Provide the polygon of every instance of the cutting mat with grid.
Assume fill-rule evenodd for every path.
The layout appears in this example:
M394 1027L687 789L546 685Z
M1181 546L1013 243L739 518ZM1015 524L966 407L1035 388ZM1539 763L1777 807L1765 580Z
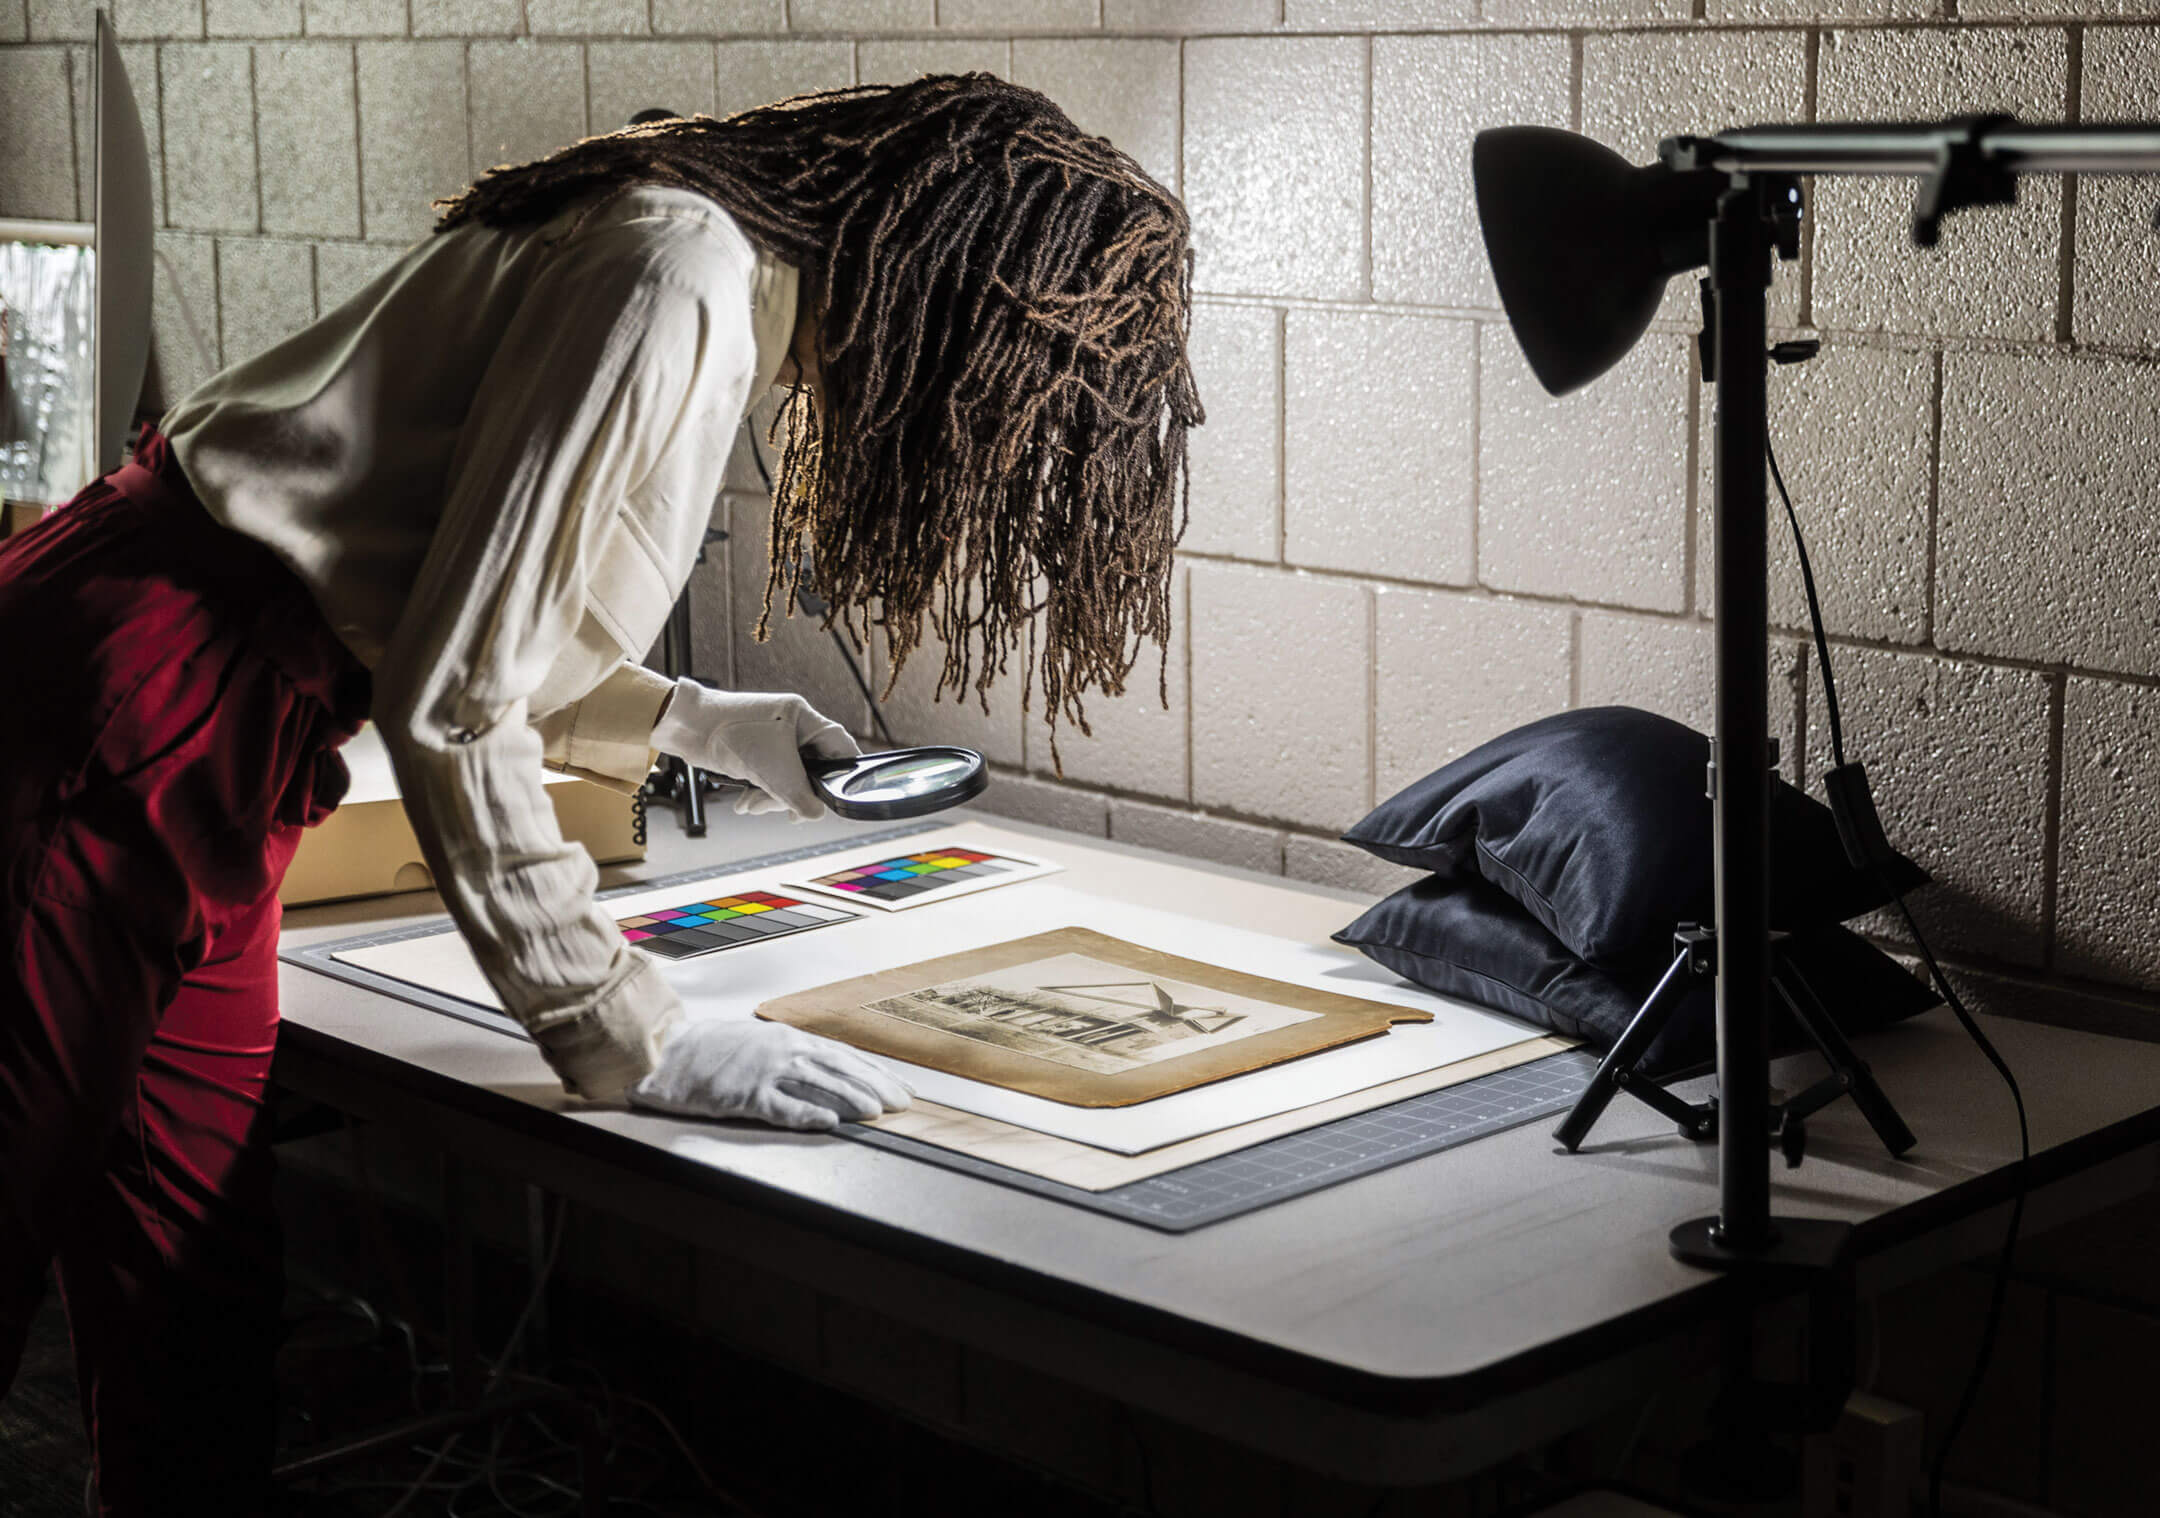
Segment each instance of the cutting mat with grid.
M1600 1056L1577 1048L1285 1136L1121 1187L1093 1193L902 1136L849 1123L837 1131L865 1143L1163 1231L1181 1234L1565 1111L1588 1084Z
M1562 1112L1586 1088L1599 1056L1584 1050L1571 1050L1103 1192L1088 1192L902 1136L847 1123L836 1131L857 1141L1163 1231L1184 1233ZM280 952L280 959L522 1040L526 1034L500 1012L347 964L335 957L341 951L441 933L450 924L439 916L397 929ZM927 832L939 823L920 822L736 862L725 868L736 873ZM710 866L600 892L603 899L710 880L716 872Z

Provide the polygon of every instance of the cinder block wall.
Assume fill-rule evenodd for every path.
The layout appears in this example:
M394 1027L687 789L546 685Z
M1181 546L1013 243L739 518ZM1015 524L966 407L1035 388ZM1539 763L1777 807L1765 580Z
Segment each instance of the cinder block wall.
M1186 196L1198 236L1196 355L1211 422L1199 439L1165 711L1147 694L1096 706L1094 738L1065 734L1058 776L1044 729L1007 690L985 711L931 705L929 669L909 668L886 712L902 739L974 742L1002 768L989 803L1020 816L1369 891L1398 878L1333 839L1377 798L1508 726L1571 705L1632 701L1708 726L1708 409L1691 354L1693 290L1677 284L1657 329L1612 376L1564 402L1542 396L1500 322L1474 224L1466 155L1475 128L1513 120L1574 126L1643 161L1661 135L1758 119L1827 120L2002 109L2045 120L2160 114L2160 0L115 0L159 173L157 355L167 394L270 343L336 302L429 223L428 202L491 164L537 154L651 105L722 113L804 89L979 67L1043 88ZM1934 255L1906 245L1903 185L1824 185L1801 260L1778 271L1775 319L1825 336L1819 360L1773 377L1774 429L1820 568L1854 751L1871 765L1893 833L1940 877L1924 906L1987 1006L2116 1029L2146 1028L2160 1001L2160 536L2152 527L2160 417L2160 239L2148 227L2160 184L2033 182L2014 210L1959 217ZM78 0L3 0L0 57L0 215L82 215L90 176L85 5ZM698 577L703 671L741 685L797 687L866 731L866 709L831 645L799 620L751 641L765 568L758 477L739 453L724 514L734 536ZM1779 542L1774 659L1787 772L1805 781L1825 767L1826 723L1791 552Z

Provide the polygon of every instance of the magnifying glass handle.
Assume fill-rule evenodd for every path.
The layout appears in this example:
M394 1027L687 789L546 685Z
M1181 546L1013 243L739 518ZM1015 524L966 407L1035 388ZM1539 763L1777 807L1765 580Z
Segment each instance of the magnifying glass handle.
M847 772L857 761L857 757L839 758L822 754L806 744L798 750L807 773L814 779L823 779Z

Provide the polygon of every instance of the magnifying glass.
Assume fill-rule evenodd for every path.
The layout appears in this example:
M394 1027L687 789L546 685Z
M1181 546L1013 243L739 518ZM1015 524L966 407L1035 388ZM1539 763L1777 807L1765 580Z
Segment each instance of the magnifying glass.
M922 816L960 804L982 793L989 777L983 756L974 750L952 746L925 746L863 754L847 758L825 758L803 749L806 770L819 795L836 814L854 820L896 820Z

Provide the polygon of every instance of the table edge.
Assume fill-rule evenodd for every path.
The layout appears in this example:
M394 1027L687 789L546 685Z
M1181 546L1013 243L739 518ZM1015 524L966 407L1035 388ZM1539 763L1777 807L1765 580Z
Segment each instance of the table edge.
M275 1077L287 1085L295 1064L318 1060L443 1109L594 1162L625 1166L647 1176L1093 1324L1131 1334L1372 1414L1418 1417L1459 1411L1548 1382L1557 1374L1637 1349L1750 1291L1750 1281L1706 1272L1698 1283L1652 1303L1471 1370L1440 1376L1404 1376L1356 1367L1265 1341L835 1207L427 1069L299 1023L281 1027ZM2030 1161L1979 1175L1855 1225L1855 1263L2010 1200L2022 1179L2033 1191L2160 1141L2160 1108L2150 1108L2045 1150Z

